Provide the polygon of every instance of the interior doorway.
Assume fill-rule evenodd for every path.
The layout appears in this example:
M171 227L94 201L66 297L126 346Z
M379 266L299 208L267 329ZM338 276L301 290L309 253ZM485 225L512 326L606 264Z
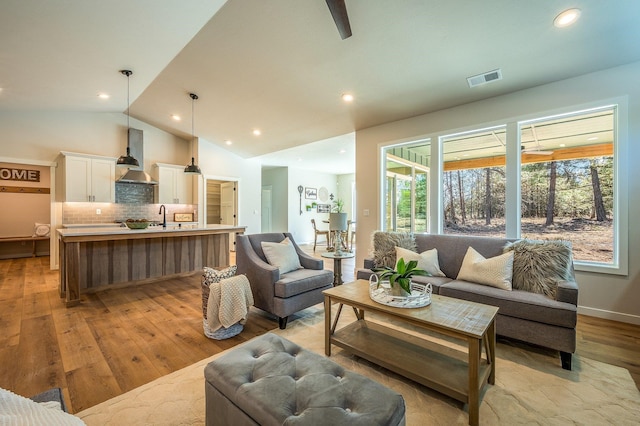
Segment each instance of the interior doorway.
M261 201L261 232L268 233L272 231L272 185L262 186Z
M237 205L238 206L238 180L226 180L223 178L205 178L205 211L206 225L231 225L236 226L238 223ZM230 250L235 252L235 233L230 236Z

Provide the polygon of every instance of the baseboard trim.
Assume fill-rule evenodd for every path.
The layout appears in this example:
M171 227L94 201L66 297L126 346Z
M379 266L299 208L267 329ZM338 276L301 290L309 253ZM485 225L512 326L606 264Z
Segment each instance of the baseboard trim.
M640 325L640 316L622 313L599 309L594 308L584 307L578 306L577 310L578 314L617 321L636 325Z

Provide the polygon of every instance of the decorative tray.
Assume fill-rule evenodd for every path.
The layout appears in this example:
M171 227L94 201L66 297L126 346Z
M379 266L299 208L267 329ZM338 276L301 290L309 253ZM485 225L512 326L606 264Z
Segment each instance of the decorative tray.
M374 273L369 280L369 294L371 299L378 303L393 307L404 308L418 308L430 305L431 299L432 287L430 283L426 285L411 282L411 294L407 296L403 296L393 295L389 281L383 281L378 285L377 277ZM375 275L376 279L372 280Z

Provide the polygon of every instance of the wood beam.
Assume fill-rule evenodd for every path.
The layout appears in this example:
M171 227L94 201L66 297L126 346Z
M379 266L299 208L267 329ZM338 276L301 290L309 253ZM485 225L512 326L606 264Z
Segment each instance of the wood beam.
M613 143L600 144L578 147L559 149L555 149L551 155L544 155L528 153L523 153L521 163L524 164L557 161L605 156L613 156ZM444 171L464 170L471 169L493 167L500 167L506 164L505 155L466 160L444 162Z

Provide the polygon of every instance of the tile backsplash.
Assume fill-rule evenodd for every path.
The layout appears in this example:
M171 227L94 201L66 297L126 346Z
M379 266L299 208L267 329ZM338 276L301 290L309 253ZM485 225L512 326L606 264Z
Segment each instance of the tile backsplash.
M159 214L160 204L141 204L137 203L133 204L117 203L63 203L63 224L77 224L108 223L130 219L146 219L150 221L161 222L163 217ZM197 204L165 204L166 212L167 222L174 222L174 213L192 213L197 223Z

